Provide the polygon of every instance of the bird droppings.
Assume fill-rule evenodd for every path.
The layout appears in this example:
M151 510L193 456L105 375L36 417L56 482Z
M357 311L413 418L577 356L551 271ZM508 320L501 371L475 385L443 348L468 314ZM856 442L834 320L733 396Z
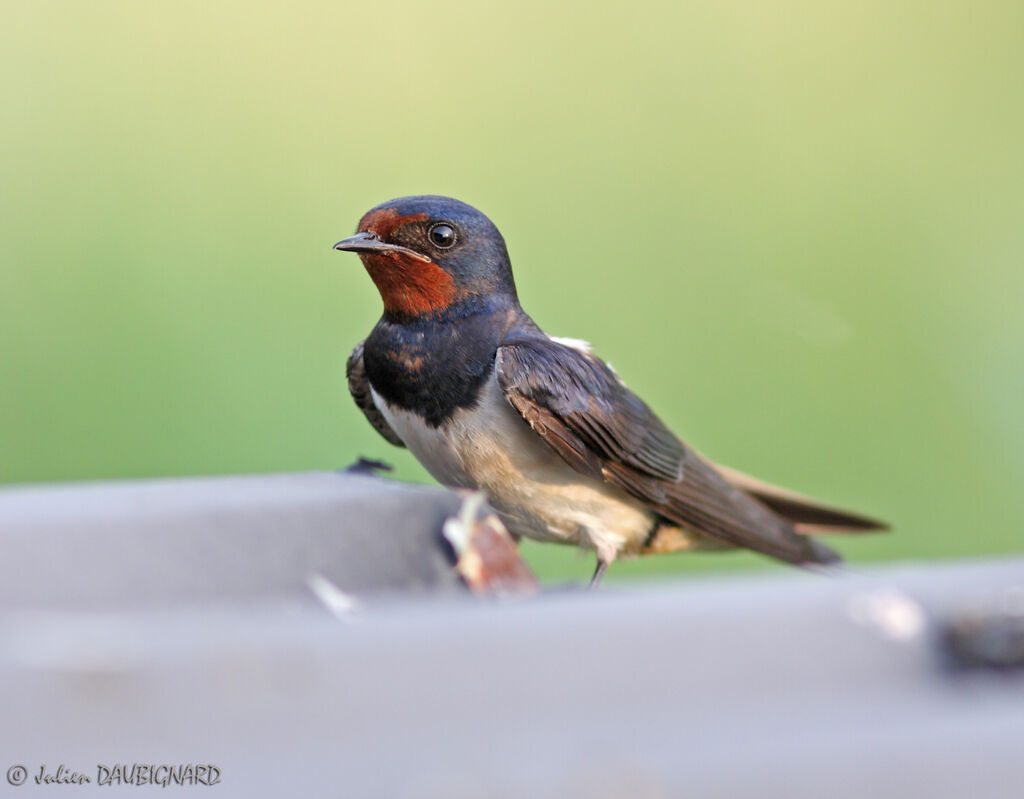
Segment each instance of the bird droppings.
M854 595L847 603L847 611L851 619L856 623L874 630L890 640L906 642L915 639L924 631L926 624L925 611L918 602L902 592L895 589L879 589L872 591L865 591Z
M479 595L515 596L532 595L539 591L538 581L520 555L516 543L495 513L485 506L486 496L481 492L467 492L458 514L444 522L443 533L457 554L456 570L472 591Z
M353 614L360 609L361 604L357 598L344 592L331 581L319 573L313 573L308 577L307 584L312 592L323 605L336 619L347 621L351 621L355 618Z

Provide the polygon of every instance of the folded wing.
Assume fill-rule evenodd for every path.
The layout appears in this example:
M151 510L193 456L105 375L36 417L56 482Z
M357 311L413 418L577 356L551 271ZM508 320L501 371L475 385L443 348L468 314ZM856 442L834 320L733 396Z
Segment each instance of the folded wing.
M351 353L346 366L346 373L349 390L356 404L373 427L390 443L400 448L406 445L389 424L374 402L369 382L365 370L363 359L363 352L364 342L360 342Z
M661 422L642 400L629 390L604 362L592 355L535 334L524 334L505 340L496 353L496 377L509 402L531 426L568 464L582 473L600 478L642 501L668 522L735 546L749 548L792 563L825 563L839 560L835 552L797 532L792 525L749 494L732 485Z

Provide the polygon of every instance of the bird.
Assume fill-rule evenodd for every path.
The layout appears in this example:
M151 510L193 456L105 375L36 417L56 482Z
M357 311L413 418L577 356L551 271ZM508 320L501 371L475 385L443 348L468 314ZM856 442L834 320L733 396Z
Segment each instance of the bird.
M357 254L383 300L383 314L367 337L353 349L345 367L350 394L368 421L389 444L407 448L437 481L448 487L483 491L513 537L578 546L596 553L596 565L590 585L595 587L616 558L684 551L748 549L797 566L826 569L841 561L839 554L816 538L819 532L862 532L887 529L883 522L821 503L713 463L681 440L586 342L547 335L520 306L506 243L493 221L472 206L447 196L423 195L396 198L371 208L359 221L356 232L333 245L335 250Z

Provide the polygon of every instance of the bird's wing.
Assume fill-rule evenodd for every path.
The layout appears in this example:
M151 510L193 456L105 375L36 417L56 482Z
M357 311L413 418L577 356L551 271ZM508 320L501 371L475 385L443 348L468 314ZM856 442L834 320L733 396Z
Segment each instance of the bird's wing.
M576 471L601 478L636 497L669 522L735 546L749 548L794 563L823 563L838 560L838 556L826 547L798 533L786 521L724 479L717 471L669 430L637 395L631 392L605 363L593 355L538 336L522 335L505 340L496 353L496 375L508 401L533 428Z
M364 342L360 342L354 349L350 355L346 366L346 373L349 390L356 404L373 427L390 443L396 446L405 447L404 443L387 421L374 402L369 382L366 375L363 357Z

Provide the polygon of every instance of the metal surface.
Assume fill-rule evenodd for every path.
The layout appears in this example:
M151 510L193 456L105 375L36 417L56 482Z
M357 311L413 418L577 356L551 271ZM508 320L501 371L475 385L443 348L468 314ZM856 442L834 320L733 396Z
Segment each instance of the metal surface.
M795 571L767 577L653 583L633 588L559 592L502 604L454 591L437 600L420 593L352 610L313 601L301 575L333 559L359 571L326 536L305 538L289 556L276 545L237 553L255 578L196 607L184 595L161 592L162 603L85 603L101 609L87 612L48 598L61 590L43 561L21 560L22 575L5 566L4 580L47 581L27 599L6 587L0 621L0 771L24 764L30 777L16 795L57 795L94 790L98 765L201 763L219 767L221 783L203 791L230 796L532 797L840 797L1017 797L1024 782L1024 677L1019 669L953 669L942 651L941 621L1024 587L1024 559L879 569L868 575L832 579ZM31 784L43 763L52 774L60 764L93 778L92 788ZM115 537L99 523L82 528L93 544L126 546L135 522ZM246 491L234 495L257 530L266 516L290 512L271 502L249 509ZM256 568L260 554L299 562L282 577L281 564ZM369 488L353 484L353 496L322 512L333 518ZM338 489L329 486L325 494L297 492L310 511ZM191 535L185 518L161 528L163 536ZM166 560L192 550L150 540ZM254 543L240 533L224 549ZM274 577L262 595L255 575ZM109 567L106 578L117 580L124 570Z
M463 589L451 567L454 555L440 533L444 520L458 512L461 498L441 489L352 474L325 472L0 488L0 608L109 609L229 600L284 598L313 601L308 582L319 575L343 591L358 594L419 591L433 593Z

